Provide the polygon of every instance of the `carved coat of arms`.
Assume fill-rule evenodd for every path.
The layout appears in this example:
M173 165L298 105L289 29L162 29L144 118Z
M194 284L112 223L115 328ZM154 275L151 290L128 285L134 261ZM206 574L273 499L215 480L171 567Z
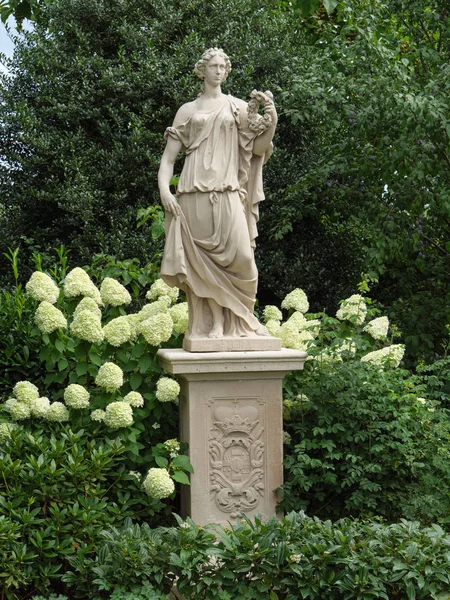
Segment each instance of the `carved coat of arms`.
M238 517L240 512L249 512L256 508L263 493L264 487L263 481L264 475L264 443L261 439L264 429L260 424L260 416L258 408L252 405L241 405L238 401L234 401L232 406L213 406L212 411L212 423L211 436L209 441L210 459L210 473L211 491L214 497L216 506L223 512L229 513L232 518Z

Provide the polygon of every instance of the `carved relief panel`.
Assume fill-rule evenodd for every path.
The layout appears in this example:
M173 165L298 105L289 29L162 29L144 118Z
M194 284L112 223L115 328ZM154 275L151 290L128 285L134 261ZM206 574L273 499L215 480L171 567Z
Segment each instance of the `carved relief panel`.
M265 463L266 459L265 428L265 410L264 402L258 398L217 398L208 403L209 409L208 419L209 433L209 454L210 458L209 473L210 490L216 506L221 512L229 514L231 518L237 518L241 512L247 513L257 510L265 488Z

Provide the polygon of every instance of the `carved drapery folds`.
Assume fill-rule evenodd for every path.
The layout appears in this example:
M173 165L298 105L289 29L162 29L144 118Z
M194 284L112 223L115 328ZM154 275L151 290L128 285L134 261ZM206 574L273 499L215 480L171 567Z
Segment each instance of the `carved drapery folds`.
M238 399L216 399L211 402L209 408L210 430L209 444L210 466L210 489L216 505L219 510L235 518L242 512L246 513L255 510L264 492L264 468L265 456L264 427L264 411L261 411L261 401L256 398L242 398Z

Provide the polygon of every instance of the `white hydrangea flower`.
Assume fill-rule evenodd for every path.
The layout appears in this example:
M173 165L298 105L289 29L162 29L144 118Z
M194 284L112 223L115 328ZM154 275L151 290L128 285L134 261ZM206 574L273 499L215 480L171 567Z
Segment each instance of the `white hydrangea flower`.
M117 401L109 404L106 408L104 419L104 423L111 429L118 429L122 427L127 427L133 424L133 414L132 407L127 402Z
M357 350L357 346L355 342L351 340L343 340L340 344L336 349L335 351L339 356L343 353L348 353L353 356L355 355Z
M315 339L318 336L320 331L321 323L319 319L311 319L313 320L308 320L305 328L312 334Z
M45 415L46 420L56 422L65 422L69 420L69 411L63 403L59 402L53 402L50 406L48 410Z
M340 307L336 314L336 318L340 320L347 320L351 319L357 325L362 325L365 320L367 312L367 307L362 296L358 294L354 294L342 302Z
M276 306L272 305L267 305L264 309L264 321L267 325L268 320L281 321L282 319L282 314L280 310Z
M143 482L143 486L147 494L152 498L157 499L161 499L169 497L175 490L175 486L167 470L162 468L150 468Z
M186 301L182 303L176 304L169 309L169 313L173 321L173 330L178 333L183 333L187 330L189 318L188 309L188 305Z
M68 298L80 296L84 296L92 298L100 306L102 303L100 292L90 278L86 271L79 267L76 267L67 274L64 281L64 295Z
M39 393L38 389L35 385L30 382L25 380L26 381L21 381L16 384L13 389L13 393L18 400L24 403L29 405L31 402L39 397Z
M122 387L124 380L123 376L123 372L120 367L110 362L106 362L100 367L94 382L100 387L104 388L108 392L114 392Z
M299 331L305 329L308 323L307 319L304 317L303 313L299 311L295 311L289 318L286 322L286 323L295 327Z
M157 390L156 393L156 398L161 402L167 402L175 400L178 396L180 392L180 387L177 381L173 379L166 377L161 377L158 381L156 385Z
M175 303L177 301L179 294L179 289L176 287L172 287L165 283L162 279L157 279L152 285L146 295L146 298L150 300L155 300L163 296L167 296L171 299L171 303Z
M295 322L288 321L283 323L280 329L279 337L281 337L283 347L306 351L308 350L308 342L314 339L313 335L309 331L305 330L299 331L298 327Z
M12 428L11 424L7 423L0 423L0 444L4 444L6 442L10 439L11 439L11 432Z
M271 336L275 337L279 337L279 333L281 328L281 323L277 320L269 319L266 323L265 325L267 330Z
M376 340L384 340L387 335L389 327L389 320L387 316L383 316L372 320L364 327L364 331L368 333Z
M394 368L398 367L404 355L405 347L403 344L395 344L369 353L361 358L361 362L371 362L381 367L382 367L387 363L390 367Z
M100 289L100 292L102 300L105 305L119 306L131 303L131 296L124 286L116 280L112 278L106 277L102 282Z
M44 273L36 270L31 276L25 287L28 294L33 298L41 302L44 301L48 302L53 305L57 302L59 296L60 290L56 283L55 283L51 277Z
M425 398L419 397L417 397L417 401L422 404L425 405L426 405L427 402Z
M131 340L132 332L129 319L125 316L119 316L119 317L112 319L103 329L105 339L113 346L118 347Z
M134 391L130 391L123 399L123 401L126 402L135 408L139 408L143 406L144 406L144 399L142 395L138 392Z
M133 313L133 314L126 315L125 318L127 320L130 327L130 341L135 341L137 338L139 334L138 328L140 323L142 320L138 314Z
M81 409L85 408L89 406L90 393L82 386L78 384L71 384L64 390L64 400L66 405L71 408L76 409Z
M39 397L31 402L29 406L30 410L31 416L38 418L46 418L50 407L50 400L46 397Z
M42 333L47 334L51 333L55 330L65 328L67 325L67 319L61 311L50 303L46 301L42 301L37 308L34 319L37 326Z
M168 306L166 301L160 299L156 301L149 304L144 305L138 314L139 318L141 322L151 317L159 314L168 312Z
M106 414L104 410L99 409L95 409L90 413L90 417L92 421L103 421L105 417Z
M158 346L161 343L170 339L173 329L173 323L171 315L162 313L164 314L159 314L142 321L139 326L139 330L148 343L154 346Z
M142 477L140 473L136 471L129 471L129 475L136 479L137 481L137 482L141 483L141 481Z
M178 440L176 439L169 439L164 442L164 446L169 453L170 457L173 458L177 456L178 456L180 448L180 444Z
M74 317L70 327L70 333L79 338L92 343L98 343L103 341L104 337L104 333L102 327L100 318L93 312L89 310L82 310L77 313L74 313Z
M309 308L309 303L306 295L304 291L299 288L296 288L286 296L282 302L281 307L285 309L293 309L302 313L306 313Z
M29 405L14 398L9 398L4 404L5 408L10 414L13 419L17 421L26 419L30 417L31 413Z
M87 310L94 313L100 320L101 318L101 310L96 302L93 298L89 297L83 297L78 303L76 307L74 312L74 316L84 310Z

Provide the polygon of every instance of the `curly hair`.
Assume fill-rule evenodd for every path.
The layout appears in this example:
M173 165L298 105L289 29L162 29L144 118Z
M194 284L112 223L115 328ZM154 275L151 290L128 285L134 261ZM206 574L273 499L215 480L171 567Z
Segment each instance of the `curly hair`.
M217 48L213 47L206 50L198 61L195 65L194 69L194 73L202 80L204 79L204 67L214 56L219 55L224 59L225 63L225 75L224 80L227 78L231 70L231 63L229 58L222 49Z

